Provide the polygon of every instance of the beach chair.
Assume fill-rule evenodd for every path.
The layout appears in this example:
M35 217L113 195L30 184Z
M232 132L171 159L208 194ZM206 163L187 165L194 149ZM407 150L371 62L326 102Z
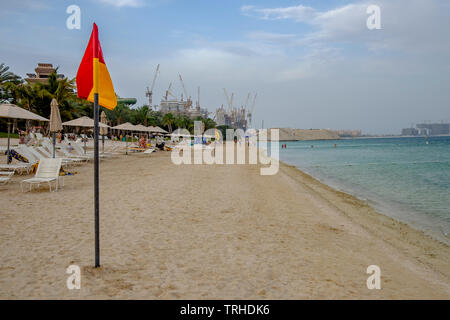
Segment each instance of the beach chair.
M0 167L0 173L2 169L3 170L12 171L22 174L25 170L28 174L31 171L32 167L33 164L25 163L21 164L1 164Z
M154 148L150 148L148 149L142 153L146 154L150 154L154 152L156 150Z
M36 163L37 159L36 159L32 156L22 151L20 147L24 145L20 145L17 147L15 147L15 151L19 154L26 158L28 161L28 163L24 162L19 162L12 164L0 164L0 171L3 170L12 171L20 173L23 173L25 170L28 174L31 170L33 165Z
M94 158L94 154L92 151L88 152L85 153L83 148L84 147L79 144L76 143L72 144L74 153L78 158L78 156L89 157L87 158L92 159ZM102 154L100 151L99 153L99 158L104 158L111 157L111 155L109 154Z
M9 171L5 172L0 172L0 184L6 184L10 182L11 178L14 174L14 171Z
M69 161L73 162L77 162L77 163L85 161L88 159L87 157L75 156L69 153L64 149L68 145L63 141L59 144L60 148L58 150L58 147L55 154L57 158L58 157L63 159L63 162L69 162ZM42 144L43 148L42 150L40 149L38 150L48 157L51 158L53 157L53 145L52 143L48 141L44 141ZM61 152L65 155L61 156L59 155L58 152Z
M77 162L85 162L91 159L90 157L85 157L77 155L72 154L68 152L67 147L67 145L61 145L61 149L59 151L63 153L66 158L69 159L73 160Z
M41 155L40 159L45 158L53 158L53 154L43 147L36 147L37 150L32 150L37 153L41 152L40 153ZM64 165L68 165L68 166L72 165L76 162L79 162L84 160L78 159L73 159L71 158L59 157L56 153L55 158L63 159L62 160L62 164Z
M23 184L28 183L30 186L30 192L33 185L37 185L38 187L42 184L48 184L50 193L52 190L51 183L54 182L55 184L55 191L59 190L58 189L60 176L59 175L62 163L62 159L54 158L56 159L51 158L47 158L40 160L35 176L33 178L24 180L21 183L21 188L23 193ZM61 184L64 185L64 183Z

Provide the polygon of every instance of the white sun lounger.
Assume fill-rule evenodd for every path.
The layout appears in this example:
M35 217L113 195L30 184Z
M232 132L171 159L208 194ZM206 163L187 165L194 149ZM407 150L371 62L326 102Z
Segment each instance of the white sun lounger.
M89 157L77 156L74 155L69 153L64 148L68 146L63 142L60 143L60 148L56 150L56 156L62 158L64 163L64 161L69 162L69 161L76 162L80 163L78 162L86 161L90 159ZM39 151L41 152L45 155L50 158L53 158L53 146L51 142L45 141L47 142L43 142L43 146L42 151L40 148ZM58 155L58 151L62 152L65 156L60 156Z
M14 174L14 171L9 171L5 172L0 172L0 184L6 184L10 182L11 178Z
M68 158L63 157L59 157L57 154L56 157L62 159L62 164L65 165L70 165L74 163L74 162L78 162L83 161L82 159ZM37 147L37 149L43 156L42 155L40 159L45 158L53 158L53 154L51 153L43 147ZM32 150L37 153L39 153L35 150Z
M38 187L42 184L48 184L50 193L52 190L51 183L54 182L55 184L55 191L59 190L58 189L60 176L59 175L62 163L62 159L55 158L45 158L40 161L35 175L33 178L24 180L21 182L21 186L22 192L24 191L23 186L24 183L28 183L30 186L30 192L33 185L37 185ZM61 184L64 185L64 183Z
M36 163L36 159L28 154L23 154L22 150L20 150L22 145L20 145L14 148L14 149L27 159L29 161L28 163L20 162L12 164L0 164L0 170L5 170L17 172L23 173L21 172L26 171L28 174L32 168L32 166Z
M0 170L5 170L17 172L21 173L25 170L28 174L29 173L31 169L33 164L27 163L20 163L18 164L0 164Z
M73 145L72 143L73 149L73 150L76 156L83 156L88 157L91 159L95 158L94 157L94 153L92 152L87 152L85 153L83 148L80 144L74 143ZM110 157L110 155L102 154L100 151L99 154L99 158L103 158Z

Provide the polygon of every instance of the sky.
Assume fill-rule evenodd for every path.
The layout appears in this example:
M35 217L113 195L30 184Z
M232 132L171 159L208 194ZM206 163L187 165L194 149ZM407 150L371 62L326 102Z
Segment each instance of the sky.
M0 60L22 77L33 71L38 62L52 63L69 78L74 78L88 41L93 22L97 22L103 53L118 96L136 98L139 105L146 104L145 89L151 84L157 64L162 65L155 86L153 102L157 105L171 81L176 94L181 96L182 90L178 77L180 73L193 100L197 101L197 86L201 88L200 104L210 111L227 104L223 89L235 94L234 106L243 105L249 92L257 94L254 112L254 127L260 128L264 120L264 127L360 129L366 134L399 134L401 129L423 121L450 120L450 0L309 0L305 1L275 0L71 0L38 1L34 0L10 1L0 0ZM67 29L66 22L70 15L65 11L69 5L78 5L81 11L81 29ZM381 29L368 29L366 22L370 15L366 11L371 4L380 7Z

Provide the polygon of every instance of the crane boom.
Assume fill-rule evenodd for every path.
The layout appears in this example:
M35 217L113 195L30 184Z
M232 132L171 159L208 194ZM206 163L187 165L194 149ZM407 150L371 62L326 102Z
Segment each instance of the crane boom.
M251 112L252 114L255 106L257 95L257 94L256 92L254 98L251 109Z
M182 78L181 74L179 74L179 79L181 83L186 99L188 99L188 95L185 87L184 82Z
M154 75L153 81L152 82L151 91L152 93L155 85L155 82L159 72L160 64L159 65L158 63L157 68Z
M233 107L234 91L231 95L230 102L230 111L232 111Z
M150 90L147 86L146 95L149 99L149 104L150 110L152 107L152 101L153 91L155 84L156 79L159 72L160 64L158 64L154 75L151 87L151 89Z
M244 107L246 110L247 108L250 97L251 93L249 92L247 96L246 101Z
M197 106L199 110L200 108L200 86L198 86L198 97Z
M224 92L228 105L230 104L230 102L228 94L226 88L223 88Z
M231 113L232 105L232 99L230 100L228 93L226 89L227 88L223 88L224 92L229 108L229 109Z

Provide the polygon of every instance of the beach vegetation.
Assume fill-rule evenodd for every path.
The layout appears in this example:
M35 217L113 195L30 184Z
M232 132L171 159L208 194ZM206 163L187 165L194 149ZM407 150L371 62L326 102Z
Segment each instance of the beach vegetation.
M92 103L77 97L75 79L70 79L66 77L58 77L58 67L49 75L46 82L40 82L30 83L26 82L19 76L10 71L8 66L1 62L0 67L0 103L12 103L49 119L51 109L50 102L54 98L58 101L62 122L85 116L93 118L93 112ZM106 113L108 121L108 125L115 126L127 122L134 124L141 124L145 126L158 126L170 132L177 128L184 128L188 130L192 133L194 128L194 121L202 121L205 125L205 130L215 127L216 123L212 119L200 117L192 119L186 115L174 115L170 113L164 114L159 111L152 110L148 105L136 106L136 99L132 98L122 98L117 95L117 107L112 110L101 108L100 112L104 110ZM6 131L7 129L5 121L0 120L0 131ZM29 122L25 125L29 127Z

